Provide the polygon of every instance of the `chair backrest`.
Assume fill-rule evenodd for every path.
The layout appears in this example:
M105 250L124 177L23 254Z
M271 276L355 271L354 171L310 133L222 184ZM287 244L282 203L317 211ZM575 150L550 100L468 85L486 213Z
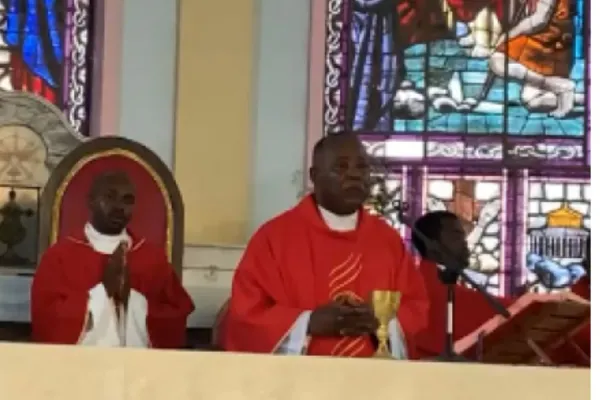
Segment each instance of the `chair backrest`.
M164 246L167 256L180 277L182 270L183 244L183 204L180 192L170 171L157 155L144 146L131 140L119 137L103 137L90 140L76 148L61 161L52 174L43 191L41 205L40 254L59 239L67 236L80 234L89 217L88 196L91 185L95 177L100 173L119 170L127 173L133 181L136 191L136 202L129 228L134 233L157 245Z

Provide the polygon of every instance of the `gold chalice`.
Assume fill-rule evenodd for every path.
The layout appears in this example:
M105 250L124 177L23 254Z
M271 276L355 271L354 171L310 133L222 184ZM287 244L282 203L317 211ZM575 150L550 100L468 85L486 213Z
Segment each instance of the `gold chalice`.
M374 290L371 296L371 301L374 313L379 322L379 326L376 333L378 341L378 347L373 357L378 358L392 358L392 357L388 343L389 337L389 323L396 315L400 304L401 294L399 291Z

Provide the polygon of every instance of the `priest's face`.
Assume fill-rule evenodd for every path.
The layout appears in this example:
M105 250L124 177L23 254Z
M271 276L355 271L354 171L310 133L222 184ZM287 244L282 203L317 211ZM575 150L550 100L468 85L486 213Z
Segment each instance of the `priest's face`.
M103 234L119 234L125 229L130 220L135 202L135 196L134 189L131 183L128 179L117 179L113 180L109 180L102 185L91 200L92 225Z
M441 222L441 227L439 240L443 247L447 249L454 260L460 260L461 264L466 266L469 262L469 252L466 235L463 225L458 218L444 218Z
M319 204L333 213L340 215L348 215L357 211L364 203L369 195L370 185L370 174L371 170L368 156L362 143L354 137L346 139L341 139L329 145L317 164L312 166L311 177L313 181L315 195Z

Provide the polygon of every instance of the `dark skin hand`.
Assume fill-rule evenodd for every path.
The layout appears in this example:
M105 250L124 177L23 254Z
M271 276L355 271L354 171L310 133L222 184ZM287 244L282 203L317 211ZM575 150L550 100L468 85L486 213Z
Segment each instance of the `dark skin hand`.
M130 291L130 279L129 270L125 264L123 271L121 284L120 289L115 296L115 300L116 304L122 304L126 310Z
M107 293L108 297L114 299L117 304L122 304L126 306L129 295L130 288L129 275L129 271L126 265L126 261L127 243L123 242L117 248L109 257L103 273L102 281Z
M308 333L312 336L327 336L331 337L342 336L360 336L374 333L379 324L373 313L372 308L367 304L346 298L344 299L339 299L319 307L312 312L309 324Z

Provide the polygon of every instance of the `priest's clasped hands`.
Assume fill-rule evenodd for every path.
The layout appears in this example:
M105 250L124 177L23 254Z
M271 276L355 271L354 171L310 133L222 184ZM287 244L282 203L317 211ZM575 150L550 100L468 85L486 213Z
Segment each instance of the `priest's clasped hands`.
M350 298L341 298L317 308L311 314L308 330L308 334L312 336L360 336L374 333L379 326L379 322L375 316L372 308L369 304Z
M126 264L126 253L129 245L125 242L121 242L114 252L110 255L103 271L102 282L109 298L113 299L116 305L122 305L126 307L129 296L130 290L129 270Z

